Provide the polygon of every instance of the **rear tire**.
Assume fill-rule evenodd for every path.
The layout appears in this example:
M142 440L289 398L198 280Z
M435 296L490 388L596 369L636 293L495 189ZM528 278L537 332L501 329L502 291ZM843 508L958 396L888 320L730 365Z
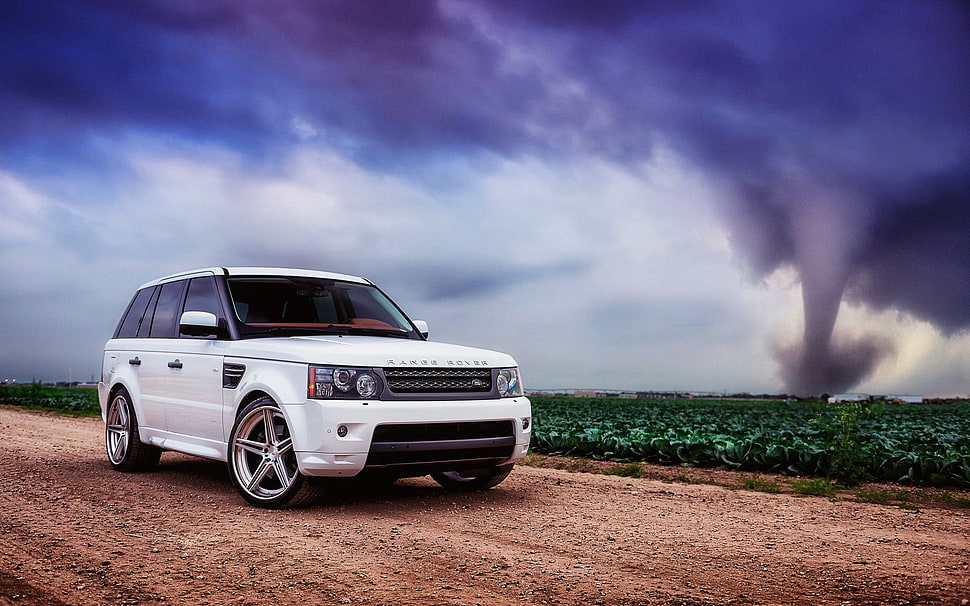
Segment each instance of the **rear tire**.
M120 388L112 394L106 415L105 437L107 456L111 465L115 470L125 472L134 472L150 470L157 465L162 452L160 448L143 443L140 439L137 420L129 394L125 388Z
M432 477L435 481L446 489L460 491L468 491L487 490L499 484L506 479L513 469L513 465L506 465L493 468L490 472L478 475L463 476L461 472L456 471L432 473Z
M306 505L318 501L324 490L324 481L316 478L306 478L299 471L290 431L284 415L278 405L270 397L262 397L247 405L238 416L230 435L228 458L229 473L235 487L242 497L255 506L273 509Z

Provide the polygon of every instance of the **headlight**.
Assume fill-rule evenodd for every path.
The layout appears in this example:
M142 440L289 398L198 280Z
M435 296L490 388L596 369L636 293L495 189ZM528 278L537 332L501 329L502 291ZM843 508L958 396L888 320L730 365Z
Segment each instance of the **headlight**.
M506 397L523 396L523 391L517 367L498 370L497 383L497 388L500 397Z
M372 369L320 366L311 365L309 369L307 397L311 399L371 399L379 397L383 388L383 382Z

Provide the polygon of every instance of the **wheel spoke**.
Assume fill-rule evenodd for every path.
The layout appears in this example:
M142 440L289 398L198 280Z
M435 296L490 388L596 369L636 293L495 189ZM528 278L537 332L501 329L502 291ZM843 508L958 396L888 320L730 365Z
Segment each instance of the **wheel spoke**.
M109 460L115 464L120 464L126 456L129 446L130 420L127 409L126 402L121 396L113 398L108 416L106 430L106 438Z
M282 425L280 434L277 434L276 425L276 418L280 414L273 410L265 419L270 428L267 434L268 438L267 441L271 443L271 447L275 451L275 455L272 459L272 465L276 475L281 485L281 490L286 490L292 483L296 473L291 474L287 468L285 457L293 449L292 440L288 433L285 422Z
M275 444L276 439L274 423L273 421L274 417L273 411L269 409L265 409L262 414L265 437L265 441L267 445Z
M289 474L285 462L281 457L278 457L273 460L273 466L281 485L281 488L285 490L287 488L292 484L293 478Z
M238 490L253 504L272 507L279 506L293 498L293 493L302 489L301 477L296 460L294 443L283 412L276 406L255 402L246 409L233 430L229 462L231 475Z
M275 444L277 451L281 457L285 454L289 453L293 448L292 439L288 436L283 439L279 441Z
M234 444L238 449L258 455L262 455L268 446L268 443L261 442L240 437L236 439Z
M123 458L128 446L128 435L126 431L122 430L120 431L114 428L111 428L109 434L112 447L112 451L111 453L113 461L119 461Z
M247 484L247 489L250 493L255 494L259 486L273 467L272 462L265 459L260 462L260 463Z

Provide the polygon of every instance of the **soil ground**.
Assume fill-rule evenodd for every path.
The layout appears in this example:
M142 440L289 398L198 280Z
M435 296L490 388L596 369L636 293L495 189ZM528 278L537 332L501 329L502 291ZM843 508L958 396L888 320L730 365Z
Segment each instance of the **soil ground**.
M449 493L426 478L404 480L379 490L346 484L318 506L273 512L250 507L233 490L224 464L166 452L157 471L140 474L115 473L104 458L101 419L78 419L0 407L0 434L4 447L0 496L0 605L182 604L255 606L264 604L463 605L884 604L970 605L970 510L941 503L908 508L837 498L733 490L712 483L684 483L684 470L657 468L654 480L546 468L564 464L540 457L518 467L504 484L484 493ZM730 472L690 470L697 481L732 484Z

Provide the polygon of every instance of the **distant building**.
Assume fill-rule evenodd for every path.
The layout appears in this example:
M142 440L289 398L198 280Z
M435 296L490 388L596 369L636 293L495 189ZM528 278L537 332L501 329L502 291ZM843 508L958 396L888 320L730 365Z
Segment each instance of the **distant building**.
M923 403L925 399L921 396L903 395L889 395L884 398L888 401L896 403Z
M865 402L874 400L897 403L923 403L925 399L921 396L905 395L897 395L871 396L867 394L849 393L851 394L840 394L834 395L828 398L828 403L851 402Z
M872 398L868 394L852 393L847 394L841 394L833 395L828 398L828 403L851 402L863 402L868 401Z

